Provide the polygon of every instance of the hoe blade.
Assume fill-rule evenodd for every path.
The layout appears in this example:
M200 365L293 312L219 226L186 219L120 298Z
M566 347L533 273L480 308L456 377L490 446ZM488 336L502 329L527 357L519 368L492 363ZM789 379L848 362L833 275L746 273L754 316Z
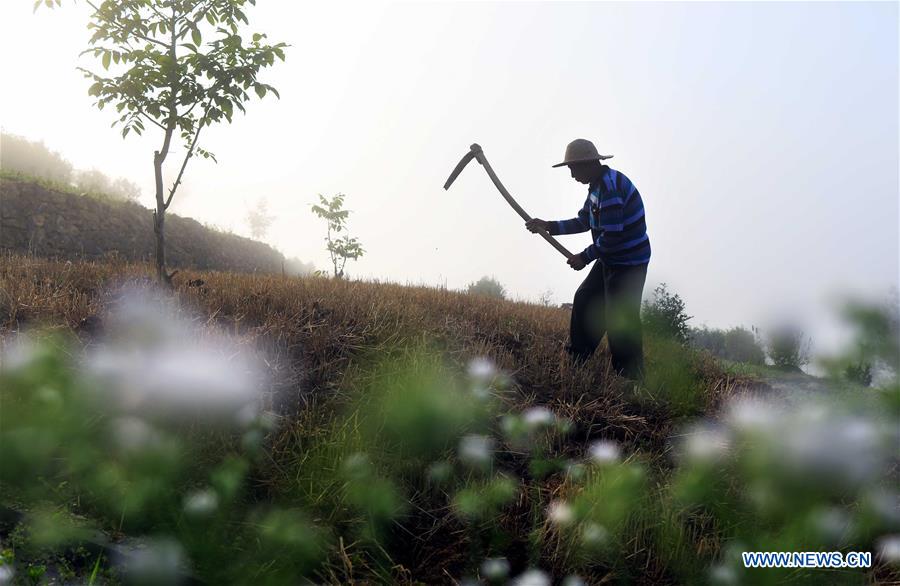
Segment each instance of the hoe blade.
M444 189L448 190L450 186L465 167L475 156L475 151L470 150L460 161L455 168L444 185Z

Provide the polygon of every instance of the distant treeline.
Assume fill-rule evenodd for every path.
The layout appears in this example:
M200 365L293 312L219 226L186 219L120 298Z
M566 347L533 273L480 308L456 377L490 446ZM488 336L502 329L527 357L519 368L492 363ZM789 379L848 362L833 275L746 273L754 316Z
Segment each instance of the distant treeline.
M708 351L715 356L737 362L761 365L765 364L766 353L758 332L754 327L750 330L740 326L725 330L714 328L690 328L688 338L690 345Z
M0 136L0 166L4 171L22 174L53 182L65 187L71 187L85 195L100 196L105 198L134 201L140 197L141 191L138 185L124 177L112 178L97 169L85 170L75 169L71 163L59 153L51 150L41 141L32 141L18 135L2 132Z

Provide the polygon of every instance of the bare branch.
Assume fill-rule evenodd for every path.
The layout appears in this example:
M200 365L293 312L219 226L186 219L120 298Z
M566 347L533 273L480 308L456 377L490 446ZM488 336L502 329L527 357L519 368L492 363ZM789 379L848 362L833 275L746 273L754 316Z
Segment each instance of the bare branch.
M164 205L164 209L168 209L175 193L180 184L185 170L189 160L193 155L199 136L204 124L210 105L207 104L203 115L198 122L195 134L188 150L186 154L178 175L171 189L168 197Z
M142 116L147 120L151 122L163 130L166 130L166 127L151 116L144 112L142 109L138 108L138 113Z

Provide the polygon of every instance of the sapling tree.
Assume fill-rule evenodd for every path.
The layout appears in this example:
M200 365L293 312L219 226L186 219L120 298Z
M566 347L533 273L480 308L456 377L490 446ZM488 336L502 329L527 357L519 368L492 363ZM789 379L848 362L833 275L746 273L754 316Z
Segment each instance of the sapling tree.
M104 73L80 68L92 82L89 91L99 109L114 105L118 116L113 125L120 125L123 138L130 133L141 135L148 125L159 134L162 146L153 155L156 207L153 218L156 241L156 265L159 279L170 283L171 277L166 268L165 245L165 215L181 183L189 161L195 154L216 161L214 154L199 145L202 129L224 120L231 123L235 108L243 113L253 91L261 99L269 93L280 96L275 88L258 80L259 71L274 64L276 59L284 60L285 43L266 44L264 34L256 33L245 39L239 32L241 26L250 24L244 10L247 4L256 5L252 0L85 0L92 10L88 27L93 33L85 52L100 60ZM163 169L174 143L179 138L186 148L176 178L171 185L164 184ZM60 5L62 0L38 0L34 7Z
M342 237L338 237L338 233L346 230L346 222L351 210L343 209L345 194L338 193L329 199L319 194L320 204L311 204L311 208L314 214L327 222L326 247L330 255L335 277L340 278L344 276L344 267L348 259L356 260L365 253L357 238L351 238L347 233Z
M261 239L265 237L272 223L275 219L273 215L269 213L267 199L264 197L257 201L256 206L248 211L247 220L250 230L252 238L257 239Z

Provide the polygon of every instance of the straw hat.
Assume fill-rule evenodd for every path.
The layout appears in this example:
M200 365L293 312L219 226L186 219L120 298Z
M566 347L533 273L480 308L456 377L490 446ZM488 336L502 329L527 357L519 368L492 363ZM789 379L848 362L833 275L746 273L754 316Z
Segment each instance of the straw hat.
M593 143L585 139L577 139L568 144L566 149L564 161L551 167L559 167L573 163L597 160L603 160L612 158L612 155L600 155Z

